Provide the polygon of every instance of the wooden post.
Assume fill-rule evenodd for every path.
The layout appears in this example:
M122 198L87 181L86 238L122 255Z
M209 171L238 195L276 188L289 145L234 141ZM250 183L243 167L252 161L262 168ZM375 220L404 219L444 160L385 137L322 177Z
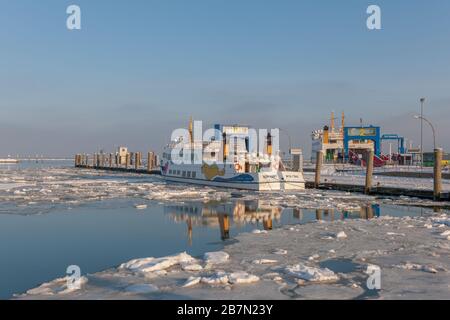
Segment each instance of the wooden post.
M441 197L442 187L442 166L443 150L442 148L438 148L434 150L434 193L433 191L435 201L439 201Z
M78 155L75 155L75 167L79 166L78 165Z
M316 220L322 220L322 210L318 209L314 210L316 211Z
M263 220L263 224L264 230L272 230L273 228L273 222L271 218L269 217L264 219Z
M229 239L230 234L229 233L230 228L229 225L229 219L228 215L219 214L218 216L220 229L221 231L221 239L224 240Z
M126 159L125 163L126 161L125 166L127 170L130 162L130 153L127 153L126 155Z
M88 167L88 159L89 161L88 156L86 153L85 158L85 167Z
M375 151L371 150L367 153L366 166L367 166L366 171L365 190L365 194L370 194L371 189L372 185L373 170L374 160L374 152Z
M147 159L147 170L149 173L152 169L152 157L151 152L148 152Z
M139 153L137 152L135 152L135 162L134 160L135 170L137 171L139 167Z
M113 162L113 155L111 152L109 155L109 167L112 168Z
M315 178L315 182L314 184L315 188L318 188L320 183L320 176L322 167L323 159L323 153L322 151L318 151L316 155L316 161Z

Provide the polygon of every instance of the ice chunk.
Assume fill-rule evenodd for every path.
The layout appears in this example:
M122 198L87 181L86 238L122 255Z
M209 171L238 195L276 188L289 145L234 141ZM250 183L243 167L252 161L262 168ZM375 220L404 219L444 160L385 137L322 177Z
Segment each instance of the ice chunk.
M238 271L240 272L235 272L231 273L228 277L229 278L229 282L233 284L241 284L258 282L261 279L257 276L253 275L246 273L248 272Z
M281 249L276 249L272 252L275 254L280 255L285 255L287 254L287 250Z
M50 282L42 284L42 285L36 288L28 290L26 293L28 295L47 295L64 294L73 292L79 290L88 282L88 278L82 276L78 281L78 285L74 284L70 286L67 285L72 282L72 278L67 276L62 278L58 278Z
M182 270L187 271L200 271L204 268L199 264L194 262L184 262L180 264L182 265L181 266Z
M285 271L289 274L294 276L294 277L313 282L334 281L338 280L338 276L332 271L327 268L320 269L322 268L309 267L302 264L297 264L297 265L285 267Z
M221 271L218 271L217 273L211 276L207 277L202 277L201 280L202 283L213 285L227 284L229 280L228 276L225 272Z
M207 264L218 264L227 262L229 258L229 254L223 251L219 251L215 252L209 252L205 253L204 258Z
M311 261L312 261L320 258L321 257L317 254L315 254L311 256L307 259Z
M158 271L167 269L175 265L183 263L187 263L196 260L185 252L179 254L160 258L152 258L154 257L147 258L135 259L123 264L118 268L122 269L126 269L135 272L139 272L146 273Z
M147 205L145 204L139 204L135 205L135 208L139 210L142 210L147 208Z
M387 232L387 235L396 236L405 236L405 234L403 233Z
M450 234L450 230L447 230L443 232L439 235L444 236L449 236Z
M412 263L407 262L407 263L400 265L396 265L396 267L407 270L411 270L422 271L432 273L436 273L438 272L434 267L425 265L425 266L423 265Z
M159 290L158 287L152 284L135 284L125 288L125 291L133 293L137 293L142 294L157 292Z
M279 262L277 260L267 259L257 259L252 261L253 264L271 264Z
M345 232L343 231L341 231L337 233L336 236L337 239L343 239L347 238L347 236Z
M262 230L256 229L251 232L254 234L266 234L267 232L266 230Z
M202 278L200 277L194 277L192 276L188 278L185 283L182 287L191 287L196 285L199 284Z

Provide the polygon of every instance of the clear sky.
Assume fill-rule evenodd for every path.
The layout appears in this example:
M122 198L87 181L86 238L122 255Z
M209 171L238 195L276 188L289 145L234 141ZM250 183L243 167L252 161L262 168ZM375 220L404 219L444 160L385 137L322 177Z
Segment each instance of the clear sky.
M172 129L186 125L190 115L209 124L218 122L251 124L256 127L279 127L290 133L293 143L310 152L310 131L327 123L333 109L338 115L345 110L349 124L358 124L361 117L366 124L381 125L383 133L399 133L418 144L420 123L411 116L419 110L419 97L426 96L425 114L438 128L438 143L449 150L450 120L450 2L446 0L423 1L391 0L387 1L335 0L97 0L0 0L0 156L39 154L58 156L72 155L77 152L91 152L101 148L109 150L121 143L134 150L160 149L169 138ZM378 4L382 11L382 31L369 31L366 27L366 9L369 4ZM66 7L71 4L80 5L82 13L82 31L69 31L66 27ZM431 131L425 126L425 141L427 149L431 149Z

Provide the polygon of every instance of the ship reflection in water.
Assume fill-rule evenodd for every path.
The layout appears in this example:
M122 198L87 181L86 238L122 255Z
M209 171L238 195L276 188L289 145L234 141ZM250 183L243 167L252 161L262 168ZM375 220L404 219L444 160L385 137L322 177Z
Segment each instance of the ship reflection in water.
M210 202L204 203L198 202L166 206L164 210L166 214L176 223L185 223L187 228L187 235L190 246L191 244L195 227L204 227L217 229L220 233L220 239L225 240L230 239L230 233L233 228L242 231L250 231L254 229L272 230L276 226L287 224L304 223L316 220L325 220L332 221L338 219L360 218L365 219L371 219L380 216L380 207L377 203L361 207L359 210L346 211L340 211L333 209L311 209L285 208L278 206L271 205L269 201L259 200L254 200L248 201L239 200L232 202Z

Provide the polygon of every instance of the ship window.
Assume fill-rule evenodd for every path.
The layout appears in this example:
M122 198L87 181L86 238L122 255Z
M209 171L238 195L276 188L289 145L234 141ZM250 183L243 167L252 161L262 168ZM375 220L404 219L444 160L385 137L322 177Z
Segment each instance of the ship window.
M177 175L180 175L180 170L177 170Z
M191 173L189 170L187 173L187 177L190 178L191 177Z
M186 177L186 171L182 171L182 177Z
M192 172L192 178L196 178L196 172Z

